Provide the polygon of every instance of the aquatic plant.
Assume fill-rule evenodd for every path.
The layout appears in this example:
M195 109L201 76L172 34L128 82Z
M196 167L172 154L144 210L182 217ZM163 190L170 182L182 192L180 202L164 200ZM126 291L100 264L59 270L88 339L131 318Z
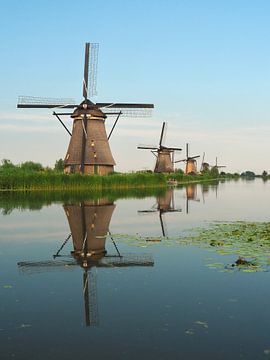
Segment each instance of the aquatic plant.
M235 257L234 260L228 263L228 256L225 262L219 262L207 261L206 266L224 271L233 271L240 270L244 272L250 272L267 271L270 264L270 222L251 222L237 221L239 222L216 223L210 224L209 227L193 229L184 234L184 233L179 236L162 238L163 237L145 237L138 234L132 236L120 234L113 235L119 241L128 241L128 243L145 247L148 246L153 246L159 241L163 241L162 245L179 245L183 246L187 245L194 246L198 246L221 255L226 255Z

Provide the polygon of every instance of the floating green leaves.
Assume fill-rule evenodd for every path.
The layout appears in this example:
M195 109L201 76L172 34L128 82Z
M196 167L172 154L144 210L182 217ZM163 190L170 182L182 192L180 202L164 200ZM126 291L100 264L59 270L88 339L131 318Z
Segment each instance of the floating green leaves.
M177 237L170 237L166 238L158 237L143 237L138 234L134 235L114 235L114 238L121 242L122 241L132 245L144 247L162 243L162 246L167 245L187 245L203 247L220 255L232 255L237 256L232 263L228 264L214 260L208 260L206 266L210 268L217 269L224 271L231 271L240 270L247 273L256 272L267 271L270 264L270 223L266 222L250 222L238 221L236 222L228 222L224 223L218 222L210 224L210 226L203 228L197 228L190 231Z

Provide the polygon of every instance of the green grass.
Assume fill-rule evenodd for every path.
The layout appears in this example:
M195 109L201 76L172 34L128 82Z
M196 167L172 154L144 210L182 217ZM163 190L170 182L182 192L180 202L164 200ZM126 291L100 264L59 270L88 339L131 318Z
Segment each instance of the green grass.
M128 174L117 174L105 176L92 175L70 174L69 175L62 173L52 171L30 172L21 171L16 169L10 171L0 172L0 189L4 190L75 190L92 189L97 190L109 188L113 188L117 189L124 188L138 188L162 186L166 186L166 176L162 174L152 174L144 173L138 174L134 173Z
M53 190L81 190L86 190L117 189L128 189L133 188L166 187L169 179L177 180L179 184L184 184L192 182L196 182L207 181L219 178L225 178L215 174L193 175L185 175L180 172L171 174L145 173L115 173L104 176L95 175L67 174L54 170L34 167L32 163L27 163L29 167L23 166L16 166L7 162L0 167L0 191L9 191L18 190L22 191L39 190L44 190L48 191Z

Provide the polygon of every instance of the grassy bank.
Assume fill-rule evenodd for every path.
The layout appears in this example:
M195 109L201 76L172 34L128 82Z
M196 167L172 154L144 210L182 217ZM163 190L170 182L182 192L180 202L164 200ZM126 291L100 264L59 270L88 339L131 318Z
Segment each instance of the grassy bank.
M19 165L14 165L8 160L3 160L0 169L0 191L28 191L37 190L49 191L53 190L94 191L99 191L103 189L136 189L166 187L169 180L176 180L179 184L194 183L194 182L209 181L216 179L232 177L232 175L228 174L221 176L217 173L209 172L202 175L185 175L181 172L170 174L161 174L145 172L133 173L114 173L106 176L74 174L65 174L61 171L53 170L49 168L43 168L41 164L31 162L27 162Z
M46 172L35 172L11 171L9 172L0 172L0 190L19 190L23 191L36 190L93 190L97 191L103 189L119 189L159 187L166 187L169 179L177 180L179 184L184 183L206 181L218 178L213 176L205 175L195 176L179 174L170 174L170 175L150 173L139 173L117 174L102 176L95 175L91 176L78 174L72 174L68 175L61 173L52 171Z
M112 188L116 189L135 188L166 186L166 177L162 174L117 174L105 176L100 176L96 175L90 176L78 174L72 174L68 175L61 173L51 171L49 172L31 172L33 173L18 171L11 172L0 174L0 190L25 190L23 191L31 190L88 190L86 189L98 190Z

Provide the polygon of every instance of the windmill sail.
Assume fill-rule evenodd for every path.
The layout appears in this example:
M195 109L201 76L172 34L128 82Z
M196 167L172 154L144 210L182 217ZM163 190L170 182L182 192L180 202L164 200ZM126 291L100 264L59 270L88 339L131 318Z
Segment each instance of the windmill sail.
M98 58L99 44L97 43L86 43L85 46L85 57L84 70L83 91L83 97L86 99L93 96L97 95L97 74Z
M73 108L77 106L74 99L70 98L57 98L45 97L23 96L19 96L18 98L18 102L17 107L20 108Z

